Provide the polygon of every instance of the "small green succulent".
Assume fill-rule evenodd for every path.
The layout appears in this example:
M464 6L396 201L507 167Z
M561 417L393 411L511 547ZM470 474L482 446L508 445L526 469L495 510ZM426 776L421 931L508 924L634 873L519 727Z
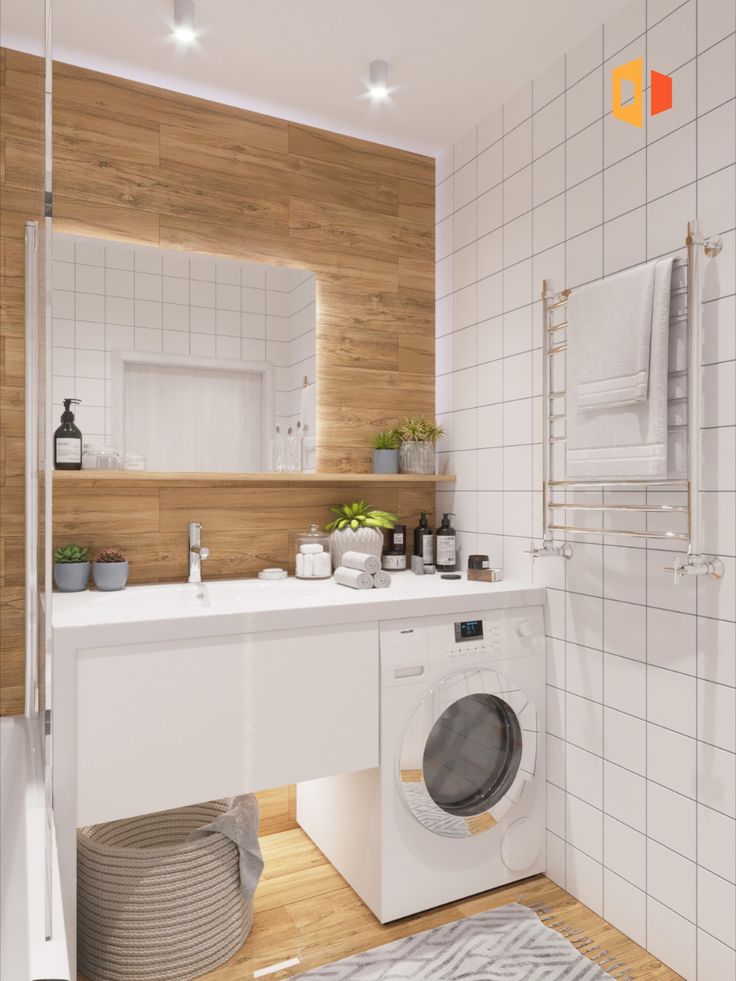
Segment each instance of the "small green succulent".
M396 430L392 429L376 433L371 438L371 445L374 450L394 450L399 448L400 440Z
M350 504L345 504L331 507L330 511L338 516L337 518L325 526L325 531L343 530L349 527L356 530L362 527L379 528L391 530L395 527L397 516L389 512L374 509L364 500Z
M121 563L127 561L126 557L122 550L116 547L106 547L98 552L94 561L98 563Z
M401 442L429 442L435 445L445 434L444 429L431 422L423 416L417 417L407 417L396 427L396 432Z
M88 548L79 546L74 544L70 544L65 546L57 548L54 553L54 561L59 564L76 563L88 562Z

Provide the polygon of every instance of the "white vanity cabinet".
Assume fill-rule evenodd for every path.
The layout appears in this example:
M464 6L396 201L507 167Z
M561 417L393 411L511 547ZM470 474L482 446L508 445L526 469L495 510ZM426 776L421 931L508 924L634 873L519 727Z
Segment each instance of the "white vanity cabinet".
M378 762L378 629L376 623L348 625L90 648L78 651L76 684L77 760L77 825L85 825L375 766Z
M67 939L72 964L76 956L76 831L77 827L379 766L379 625L384 621L542 603L543 592L525 584L446 581L437 576L416 577L407 573L395 576L390 589L356 591L329 580L320 582L247 580L129 587L122 591L55 594L53 609L54 679L51 724L54 806Z

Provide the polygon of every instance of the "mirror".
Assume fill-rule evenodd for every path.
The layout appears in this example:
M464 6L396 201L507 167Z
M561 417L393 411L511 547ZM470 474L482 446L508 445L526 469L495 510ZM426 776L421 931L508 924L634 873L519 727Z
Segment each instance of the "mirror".
M64 234L53 235L53 330L52 393L55 416L61 414L63 398L79 398L75 417L87 448L83 466L115 467L170 472L259 472L275 469L316 469L316 276L309 271Z

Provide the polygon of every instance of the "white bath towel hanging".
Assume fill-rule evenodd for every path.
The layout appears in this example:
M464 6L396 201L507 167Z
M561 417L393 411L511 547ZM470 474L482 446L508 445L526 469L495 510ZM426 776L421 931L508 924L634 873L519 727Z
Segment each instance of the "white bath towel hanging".
M666 480L668 471L667 386L670 297L673 258L669 258L573 291L568 304L566 375L567 404L566 475L568 479Z

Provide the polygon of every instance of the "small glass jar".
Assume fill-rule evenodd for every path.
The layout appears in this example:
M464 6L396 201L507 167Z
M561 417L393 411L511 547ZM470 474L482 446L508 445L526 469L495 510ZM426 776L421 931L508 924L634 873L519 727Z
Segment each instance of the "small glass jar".
M295 573L297 578L304 579L325 579L330 577L332 573L332 566L330 536L316 524L311 524L306 531L296 535L295 540L296 557L295 562Z
M122 465L122 469L128 471L146 471L146 458L143 454L136 452L128 452L123 456Z
M102 448L100 444L94 443L86 443L83 445L82 462L82 469L85 470L98 468L98 457Z
M103 470L116 470L120 469L120 457L117 449L110 446L103 446L97 455L98 469Z

